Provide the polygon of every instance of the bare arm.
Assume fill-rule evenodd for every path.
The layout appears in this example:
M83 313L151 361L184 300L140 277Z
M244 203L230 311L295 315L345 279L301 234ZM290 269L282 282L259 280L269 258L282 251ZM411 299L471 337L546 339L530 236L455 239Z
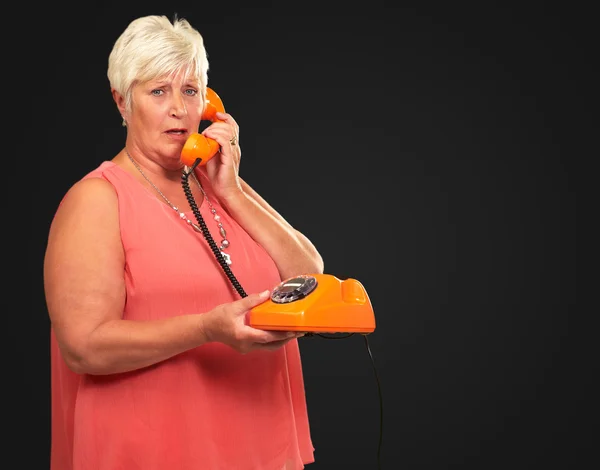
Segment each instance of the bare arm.
M270 255L274 260L278 268L281 278L285 279L300 274L323 273L324 265L322 258L314 246L307 237L293 227L271 206L240 177L242 191L224 202L236 220Z
M78 183L70 190L57 212L50 230L44 264L44 285L49 316L64 358L68 366L77 373L106 374L129 371L154 364L210 341L217 341L227 344L242 353L258 348L275 349L290 340L287 334L255 330L245 325L244 316L248 309L267 299L256 293L238 301L218 306L206 313L193 313L160 320L134 321L122 319L126 294L124 275L125 258L120 236L116 193L109 183L101 179L93 178Z
M126 321L122 319L125 299L124 255L120 237L116 194L108 182L93 178L78 183L70 190L57 212L50 229L44 264L44 286L51 323L66 362L75 372L106 373L127 371L156 363L205 342L199 315L188 315L162 320L143 322Z
M322 274L324 267L322 257L307 237L293 227L271 206L239 176L239 166L242 153L239 145L230 143L231 135L239 136L239 127L233 117L226 113L217 113L217 117L222 121L213 123L202 132L205 136L216 140L220 146L219 158L213 158L206 165L207 175L216 193L221 199L228 211L253 239L267 251L276 264L281 280L301 274Z

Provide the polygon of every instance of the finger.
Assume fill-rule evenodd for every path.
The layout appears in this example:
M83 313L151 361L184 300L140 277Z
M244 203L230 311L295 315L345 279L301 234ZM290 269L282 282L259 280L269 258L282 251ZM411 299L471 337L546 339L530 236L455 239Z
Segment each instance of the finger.
M205 129L202 133L204 136L212 139L216 141L223 147L230 146L234 134L232 130L229 126L225 127L218 127L210 127Z
M231 118L227 118L227 120L217 121L214 122L204 130L209 132L216 131L225 131L225 136L229 136L229 139L236 137L237 138L239 134L239 128L236 122Z
M239 127L235 119L230 114L226 113L217 112L216 115L217 119L221 120L228 123L228 124L232 125L236 135L237 134L239 133Z
M232 135L232 130L229 128L208 128L201 133L206 137L215 140L220 146L222 153L225 153L227 157L238 158L236 154L240 150L238 144L236 135Z
M286 344L296 338L294 337L296 336L289 338L283 340L275 341L264 344L259 345L259 348L262 349L271 350L275 350L280 348Z
M227 135L230 135L229 141L234 147L239 141L239 126L235 120L230 114L217 112L217 117L221 122L226 124L230 126L232 133Z
M277 331L257 330L254 340L257 343L263 344L267 344L290 340L298 337L298 332L290 331Z
M235 302L236 307L239 309L239 313L244 313L246 312L255 306L260 304L264 302L269 298L270 294L270 290L266 290L259 293L255 293L248 295L240 300Z

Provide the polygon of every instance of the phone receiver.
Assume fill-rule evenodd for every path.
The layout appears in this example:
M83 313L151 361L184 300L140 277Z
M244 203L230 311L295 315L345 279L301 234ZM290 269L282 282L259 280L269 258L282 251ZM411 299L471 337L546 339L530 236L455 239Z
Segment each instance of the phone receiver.
M252 308L249 313L249 325L257 329L309 332L348 333L372 333L376 328L373 309L367 292L360 282L351 278L343 280L328 274L310 274L297 276L284 281L273 289L270 299Z
M193 133L186 141L182 149L180 157L182 163L188 166L193 166L198 158L202 159L198 165L204 165L216 154L219 149L219 144L214 140L206 137L199 133ZM223 103L219 96L211 88L207 87L206 92L206 106L201 118L203 120L208 120L214 122L219 121L216 116L216 112L226 112Z

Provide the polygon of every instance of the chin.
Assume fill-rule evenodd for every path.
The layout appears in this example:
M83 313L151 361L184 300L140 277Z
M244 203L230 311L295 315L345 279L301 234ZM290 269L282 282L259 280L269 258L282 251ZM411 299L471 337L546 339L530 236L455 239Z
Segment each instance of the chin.
M171 168L176 169L182 168L184 165L180 158L180 152L171 152L163 154L163 159L166 165Z

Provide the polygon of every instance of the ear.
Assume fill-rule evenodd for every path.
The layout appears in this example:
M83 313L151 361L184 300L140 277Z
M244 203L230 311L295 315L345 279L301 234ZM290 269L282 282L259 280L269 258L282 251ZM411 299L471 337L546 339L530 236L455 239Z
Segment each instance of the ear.
M126 102L125 97L115 90L115 89L111 89L112 96L117 106L120 113L124 120L126 117Z

